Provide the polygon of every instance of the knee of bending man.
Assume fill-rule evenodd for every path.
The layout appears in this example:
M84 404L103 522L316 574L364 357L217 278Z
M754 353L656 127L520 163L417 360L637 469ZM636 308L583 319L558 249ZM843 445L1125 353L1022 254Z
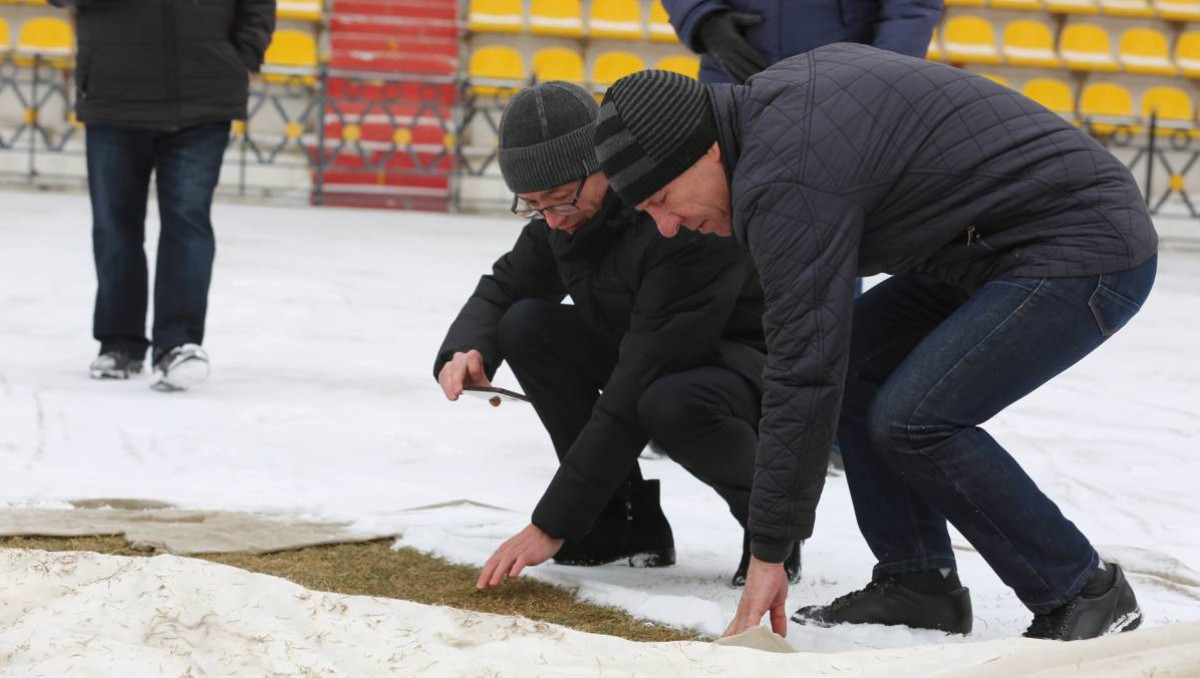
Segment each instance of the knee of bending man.
M880 453L892 455L904 453L912 454L929 452L936 446L962 429L962 427L940 419L932 413L922 411L923 395L898 393L885 388L876 395L869 408L867 423L872 444Z
M515 303L504 313L498 325L497 334L502 354L510 359L514 356L529 355L536 350L538 339L548 325L550 302L533 299L524 299Z
M639 421L650 438L663 447L674 458L676 450L672 450L672 444L686 437L699 424L697 407L699 403L694 393L693 384L670 375L653 382L642 395L638 404Z

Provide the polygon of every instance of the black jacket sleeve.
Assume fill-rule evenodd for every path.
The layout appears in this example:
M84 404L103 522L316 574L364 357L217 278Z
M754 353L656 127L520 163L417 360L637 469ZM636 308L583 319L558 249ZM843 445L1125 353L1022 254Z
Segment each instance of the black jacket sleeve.
M763 376L765 388L759 430L759 445L751 497L749 529L752 535L752 552L764 560L780 551L778 543L811 537L817 505L822 491L842 395L848 353L858 246L862 230L862 213L840 197L797 184L777 183L760 187L742 197L748 244L760 276L767 308L764 320L768 354Z
M606 383L589 420L564 459L533 514L533 523L554 537L577 541L586 535L608 501L627 477L648 439L637 419L638 402L645 389L660 376L698 365L714 355L723 330L746 279L748 260L733 240L718 241L688 232L669 240L652 234L657 241L647 249L645 271L635 298L628 330L620 342L617 365Z
M271 42L276 22L276 0L238 0L238 9L234 32L234 42L244 63L250 71L257 72L261 69L265 53Z
M496 261L491 274L482 276L475 290L452 324L438 352L433 372L436 381L444 364L452 358L454 353L476 349L483 355L487 374L491 377L499 367L504 358L500 353L497 335L499 323L506 310L519 300L529 298L543 299L557 302L562 301L566 294L549 241L549 228L543 220L535 220L528 223L519 236L512 250Z

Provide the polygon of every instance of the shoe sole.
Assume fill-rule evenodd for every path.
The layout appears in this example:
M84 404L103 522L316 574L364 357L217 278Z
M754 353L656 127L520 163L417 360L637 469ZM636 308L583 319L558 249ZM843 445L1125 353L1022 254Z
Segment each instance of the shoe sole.
M170 367L165 375L159 376L152 386L153 389L162 392L175 392L184 391L207 380L210 373L210 367L207 361L191 358Z
M1116 619L1109 628L1104 635L1109 635L1132 631L1138 628L1143 620L1143 616L1139 608Z
M90 375L92 379L101 380L126 380L133 376L139 375L143 372L141 366L133 368L129 368L124 370L108 369L90 369Z
M568 559L553 558L555 563L561 565L580 567L594 567L624 560L628 566L635 568L654 568L671 566L675 564L676 556L674 548L640 552L632 554L621 554L606 558Z

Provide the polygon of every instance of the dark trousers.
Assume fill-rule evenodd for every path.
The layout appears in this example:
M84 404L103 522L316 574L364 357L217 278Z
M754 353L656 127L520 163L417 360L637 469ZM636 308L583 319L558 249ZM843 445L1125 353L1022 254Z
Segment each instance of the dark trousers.
M213 193L218 182L223 154L229 140L229 122L202 124L175 131L88 125L86 136L88 179L93 215L93 244L98 283L93 330L103 352L115 350L142 357L151 343L145 337L148 290L147 260L144 249L145 219L151 172L156 174L161 225L154 290L154 319L152 336L155 360L164 351L185 343L199 343L203 341L209 287L215 251L215 241L210 216Z
M705 366L661 377L646 390L638 404L639 419L646 432L671 458L718 492L740 524L746 525L757 443L760 390L734 371L715 366ZM576 307L538 300L523 300L511 307L501 319L499 337L502 352L546 428L560 460L564 457L589 419L600 392L616 365L617 353L586 328ZM630 479L641 479L641 471L636 465Z
M916 275L898 275L869 290L856 302L849 365L838 434L859 527L877 559L876 574L955 567L945 521L953 523L1032 612L1046 612L1073 598L1094 574L1099 559L1089 541L980 424L1080 360L1124 325L1139 309L1154 284L1156 258L1125 272L1083 278L1000 278L971 293Z

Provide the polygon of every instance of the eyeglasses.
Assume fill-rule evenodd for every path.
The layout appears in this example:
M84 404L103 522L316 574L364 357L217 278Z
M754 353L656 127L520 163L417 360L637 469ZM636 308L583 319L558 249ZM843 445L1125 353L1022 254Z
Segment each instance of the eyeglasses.
M589 175L584 175L580 180L574 196L570 202L553 205L541 208L534 208L518 196L514 195L511 212L515 215L522 218L533 218L537 216L544 218L546 213L562 216L569 216L578 213L580 209L577 204L587 179Z

